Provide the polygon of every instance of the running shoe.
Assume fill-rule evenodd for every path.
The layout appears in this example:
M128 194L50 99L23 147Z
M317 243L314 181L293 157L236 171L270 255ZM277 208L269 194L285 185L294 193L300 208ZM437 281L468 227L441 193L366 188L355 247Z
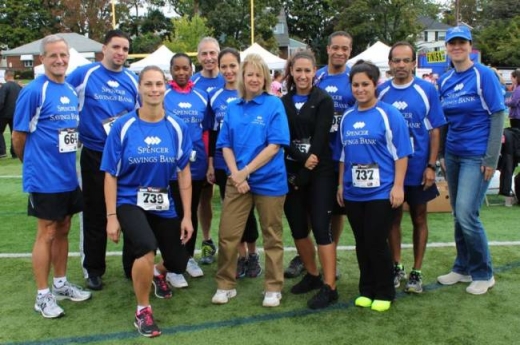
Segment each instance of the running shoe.
M262 269L259 262L259 255L256 253L251 253L248 255L246 271L246 276L250 278L255 278L259 276L262 272Z
M154 289L155 296L162 299L166 299L171 298L173 294L172 291L168 285L166 279L165 280L165 275L161 274L162 275L154 276L152 282Z
M248 262L246 258L247 257L239 257L238 262L237 260L237 265L236 278L242 278L246 276L247 270L247 266Z
M204 275L203 271L202 270L197 263L193 257L191 257L188 261L187 265L186 270L190 276L194 278L201 277Z
M412 270L409 275L409 277L404 289L405 293L421 293L423 292L422 281L422 274L420 271L416 270Z
M135 318L134 325L137 329L140 334L146 337L155 337L161 335L161 331L155 323L152 311L150 307L143 308L139 313L136 313Z
M399 288L401 281L406 280L407 277L406 274L404 267L402 264L395 264L394 267L394 286L395 288Z
M215 261L216 247L212 240L210 239L208 240L204 240L202 241L201 250L201 256L200 263L206 265L213 263Z
M62 287L58 288L53 285L52 292L57 300L61 300L68 299L72 301L82 301L87 300L91 298L91 292L82 289L82 288L67 281Z
M322 309L327 307L336 302L339 298L338 294L337 289L333 290L331 288L328 284L324 284L321 288L316 295L315 295L309 300L307 304L310 309Z
M64 315L64 310L57 304L55 296L50 292L40 297L37 297L34 307L35 311L40 313L45 318L56 318L60 317Z
M299 256L295 256L290 262L288 267L285 269L284 273L284 277L287 278L294 278L300 276L304 270L305 269L303 263L300 258Z

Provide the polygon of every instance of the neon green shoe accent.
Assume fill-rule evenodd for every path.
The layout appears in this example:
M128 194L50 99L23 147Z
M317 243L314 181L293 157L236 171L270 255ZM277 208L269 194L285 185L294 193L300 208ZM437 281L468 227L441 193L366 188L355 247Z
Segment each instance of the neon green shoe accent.
M359 296L361 297L356 298L355 303L356 306L364 308L370 308L372 304L372 300L369 298L363 296Z
M383 312L389 310L391 306L391 301L378 300L374 300L371 306L371 309L376 311Z

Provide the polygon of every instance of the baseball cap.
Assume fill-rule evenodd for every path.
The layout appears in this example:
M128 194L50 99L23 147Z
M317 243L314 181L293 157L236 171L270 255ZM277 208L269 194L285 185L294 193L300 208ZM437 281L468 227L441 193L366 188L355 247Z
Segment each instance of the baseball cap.
M448 42L455 38L458 38L463 39L468 41L472 41L472 36L470 31L468 27L464 26L457 26L451 28L447 30L447 35L446 33L445 41Z

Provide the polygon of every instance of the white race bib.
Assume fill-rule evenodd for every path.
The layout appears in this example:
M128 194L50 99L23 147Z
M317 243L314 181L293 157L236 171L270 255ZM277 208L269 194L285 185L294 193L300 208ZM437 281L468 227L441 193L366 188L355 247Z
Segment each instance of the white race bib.
M365 188L372 188L380 186L380 179L379 166L374 163L372 164L352 164L352 179L354 187Z
M102 122L103 127L107 135L109 134L112 127L114 123L118 118L120 116L113 116L115 117L111 117L104 120Z
M310 138L305 138L307 139L297 139L293 140L293 143L296 148L303 154L308 154L311 145L310 144ZM294 161L295 159L289 155L288 154L287 159Z
M170 206L167 188L144 187L140 187L137 194L137 205L147 211L164 211L169 210Z
M332 124L330 131L332 133L337 132L339 129L339 127L343 114L340 114L334 113Z
M60 153L64 153L73 152L77 151L78 145L78 133L76 128L66 128L64 129L59 129L59 143L58 145Z

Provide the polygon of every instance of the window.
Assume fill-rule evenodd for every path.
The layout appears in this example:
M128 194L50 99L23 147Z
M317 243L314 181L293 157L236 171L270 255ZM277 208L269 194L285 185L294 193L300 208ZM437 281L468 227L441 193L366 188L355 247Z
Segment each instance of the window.
M275 27L273 31L275 35L276 34L283 34L285 31L285 27L283 23L278 23Z
M27 61L23 61L23 64L25 68L32 68L33 66L33 61L31 60L25 60Z

